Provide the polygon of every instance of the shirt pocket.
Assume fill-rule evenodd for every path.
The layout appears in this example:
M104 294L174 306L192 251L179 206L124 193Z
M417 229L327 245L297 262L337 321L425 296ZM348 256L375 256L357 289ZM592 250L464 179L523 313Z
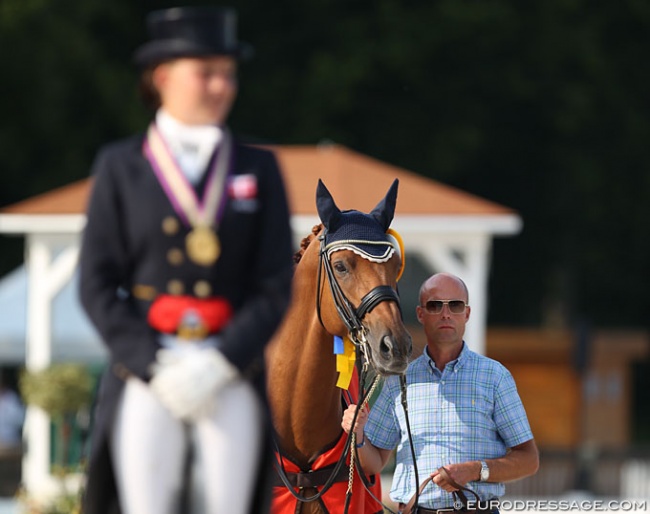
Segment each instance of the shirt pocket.
M470 394L463 397L461 408L459 412L460 417L463 424L463 432L465 437L469 437L475 439L483 439L490 436L488 434L494 430L493 414L494 410L494 400L481 387L476 387L471 390Z

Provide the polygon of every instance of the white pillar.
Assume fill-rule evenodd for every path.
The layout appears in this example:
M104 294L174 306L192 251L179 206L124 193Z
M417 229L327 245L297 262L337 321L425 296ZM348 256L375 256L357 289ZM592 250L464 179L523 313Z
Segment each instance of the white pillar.
M55 296L72 277L78 259L78 243L68 237L34 234L27 237L26 266L28 274L27 327L26 336L26 367L28 371L41 371L51 364L52 347L51 333L52 321L52 306ZM24 436L28 447L23 457L22 480L29 494L42 490L50 490L53 481L50 472L50 418L41 408L28 405L24 427ZM63 247L59 254L54 257L57 247Z
M471 311L471 316L466 328L465 339L471 349L479 354L485 354L485 347L487 316L487 298L489 259L491 244L490 236L485 234L464 234L460 236L453 236L443 235L434 237L425 233L420 237L410 237L407 244L423 258L435 272L446 272L459 276L466 284L469 291Z
M488 284L491 248L491 240L488 236L481 237L477 236L467 244L465 253L466 275L461 277L468 287L471 310L470 318L466 330L466 340L471 349L480 354L486 354L486 339L488 304Z
M51 248L36 236L28 236L26 264L28 283L26 346L26 369L35 372L46 368L51 360L50 336L51 330L51 311L47 294L46 275L51 257ZM28 404L23 433L27 443L27 449L23 458L22 476L25 487L30 493L49 481L50 453L50 420L48 415L40 408Z

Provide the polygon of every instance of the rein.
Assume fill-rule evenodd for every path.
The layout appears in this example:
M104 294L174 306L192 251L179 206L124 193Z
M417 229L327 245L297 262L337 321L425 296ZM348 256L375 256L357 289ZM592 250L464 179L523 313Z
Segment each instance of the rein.
M320 491L313 495L308 497L294 491L294 487L291 482L284 467L284 462L282 457L282 453L275 437L273 439L276 451L280 458L279 465L276 460L276 470L282 482L293 497L300 502L307 503L319 500L332 486L335 482L344 464L350 450L353 431L347 434L347 437L343 452L332 470L330 475ZM359 377L360 405L367 401L372 390L364 392L363 386L366 376L367 367L365 365L363 370ZM359 410L358 408L352 421L355 423Z
M404 410L411 454L414 465L416 488L416 492L409 503L409 505L417 505L420 493L426 484L423 484L421 488L418 488L419 480L418 471L415 458L415 452L408 411L406 375L400 376L401 403ZM355 449L352 443L356 442L354 436L350 445L353 457L359 470L359 475L366 491L377 503L381 505L384 511L393 514L398 514L385 505L382 499L376 497L371 490L371 485L368 480ZM351 462L350 479L347 495L351 494L351 488L352 464ZM372 388L366 396L366 402L376 385L376 381ZM356 422L356 417L359 410L358 407L352 422L352 427ZM349 495L346 499L346 507L345 514L347 514L347 503L349 500ZM412 514L411 510L407 513L403 511L407 514Z

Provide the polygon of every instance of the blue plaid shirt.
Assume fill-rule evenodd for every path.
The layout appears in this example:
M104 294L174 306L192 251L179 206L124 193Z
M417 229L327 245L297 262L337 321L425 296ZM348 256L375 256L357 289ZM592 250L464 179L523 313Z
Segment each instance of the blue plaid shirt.
M526 414L510 372L498 362L471 351L465 343L458 358L447 364L442 372L437 369L426 351L409 365L407 372L407 403L420 481L443 465L505 456L506 449L523 443L533 438ZM415 493L416 483L398 377L392 375L385 382L382 390L372 407L364 434L374 446L385 449L397 448L396 465L390 496L393 501L407 503ZM419 498L419 505L433 509L453 507L453 495L431 483ZM484 500L501 497L505 491L503 483L486 483L477 481L466 484Z

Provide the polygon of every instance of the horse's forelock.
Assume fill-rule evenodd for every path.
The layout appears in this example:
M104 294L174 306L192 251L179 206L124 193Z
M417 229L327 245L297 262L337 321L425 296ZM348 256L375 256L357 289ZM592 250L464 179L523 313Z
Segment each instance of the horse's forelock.
M300 244L300 248L294 255L293 259L295 264L298 264L307 249L315 237L320 233L323 228L323 224L319 224L312 227L311 234L302 239Z

